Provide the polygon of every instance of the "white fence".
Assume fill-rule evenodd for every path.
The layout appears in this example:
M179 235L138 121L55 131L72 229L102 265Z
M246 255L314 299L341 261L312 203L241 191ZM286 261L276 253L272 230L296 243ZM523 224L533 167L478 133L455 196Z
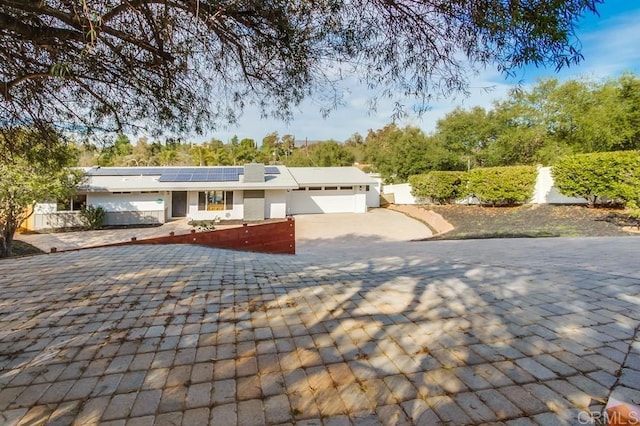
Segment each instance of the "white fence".
M574 198L565 196L559 193L554 186L553 178L551 174L551 167L539 167L533 198L530 201L531 204L586 204L586 200L582 198ZM408 182L402 184L384 185L382 189L382 196L386 195L393 194L394 204L421 204L420 200L416 199L411 193L411 186Z

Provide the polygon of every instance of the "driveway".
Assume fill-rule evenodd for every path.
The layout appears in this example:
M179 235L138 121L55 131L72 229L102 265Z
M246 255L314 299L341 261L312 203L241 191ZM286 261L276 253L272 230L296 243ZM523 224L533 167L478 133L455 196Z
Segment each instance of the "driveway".
M350 246L383 241L407 241L432 236L429 227L400 213L384 209L375 209L364 214L346 213L307 215L295 215L297 246L303 251L309 247L321 248L326 247L330 249L338 243L342 246ZM188 224L186 218L172 221L157 227L117 229L112 229L93 231L83 231L59 233L19 234L16 238L48 252L53 247L60 251L127 241L134 237L139 239L167 236L171 232L178 234L187 233L193 228ZM216 228L223 229L230 226L217 225Z
M592 424L610 396L640 404L640 295L640 239L619 238L409 242L381 240L374 244L339 246L333 251L308 247L298 256L237 252L194 246L137 246L97 249L3 260L0 267L0 424L197 425L302 424L307 425L394 424L478 424L535 425Z
M50 249L54 247L59 251L98 246L113 243L128 241L133 237L139 239L152 238L162 236L168 236L171 231L177 234L188 233L193 227L188 224L186 219L177 219L158 226L139 228L107 229L88 231L60 232L50 233L37 233L17 234L16 239L23 241L36 247L46 252L50 252Z
M380 208L371 210L364 214L350 213L319 214L311 215L296 215L296 247L299 254L323 250L331 252L338 248L342 250L357 247L361 248L374 245L381 242L403 242L431 237L432 233L426 225L401 213Z

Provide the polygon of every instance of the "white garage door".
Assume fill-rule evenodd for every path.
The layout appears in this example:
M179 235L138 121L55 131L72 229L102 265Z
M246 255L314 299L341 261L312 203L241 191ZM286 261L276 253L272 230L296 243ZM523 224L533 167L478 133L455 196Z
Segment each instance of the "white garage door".
M289 192L289 214L295 214L333 213L355 212L356 211L354 190L324 190L315 189L311 190L298 190Z

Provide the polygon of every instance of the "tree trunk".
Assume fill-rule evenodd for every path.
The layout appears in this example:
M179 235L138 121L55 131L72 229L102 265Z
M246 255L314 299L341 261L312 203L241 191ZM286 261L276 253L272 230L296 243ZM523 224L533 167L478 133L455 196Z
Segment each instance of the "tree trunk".
M0 237L0 258L4 258L12 256L12 252L14 236L16 227L7 225L2 231L2 235Z

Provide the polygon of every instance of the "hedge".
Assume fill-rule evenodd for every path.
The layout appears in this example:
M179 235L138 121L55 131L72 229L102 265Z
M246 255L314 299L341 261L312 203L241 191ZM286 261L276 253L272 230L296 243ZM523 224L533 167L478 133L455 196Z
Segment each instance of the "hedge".
M616 152L604 152L566 156L560 159L552 169L552 173L555 185L559 192L567 196L585 198L591 206L595 205L600 199L605 198L618 203L630 205L637 205L640 200L640 152L634 151L620 151Z
M537 169L533 166L512 166L506 167L476 168L470 171L468 176L469 186L469 193L477 198L482 204L501 205L509 205L525 203L532 198L537 176Z
M426 174L410 176L409 181L412 188L412 195L418 198L440 204L451 203L457 199L465 197L466 191L466 184L467 178L465 172L449 171L433 171Z

